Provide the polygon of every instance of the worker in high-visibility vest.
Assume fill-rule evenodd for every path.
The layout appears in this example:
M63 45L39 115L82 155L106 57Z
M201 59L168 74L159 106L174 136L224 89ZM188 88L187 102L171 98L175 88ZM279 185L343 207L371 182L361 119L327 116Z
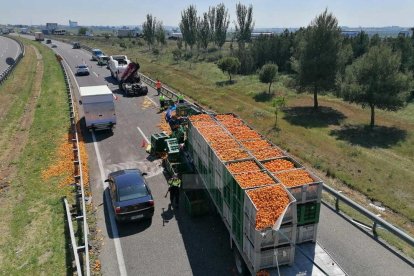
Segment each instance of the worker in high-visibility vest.
M171 206L173 206L178 209L179 207L179 192L181 185L181 179L177 176L179 175L175 174L168 180L169 188L165 197L166 197L169 191L170 195L170 198Z
M180 93L178 96L178 102L180 103L184 103L184 96Z
M159 98L160 106L160 111L163 111L165 108L165 98L163 94L161 94Z
M159 79L157 79L156 83L155 87L156 86L157 94L158 96L161 92L162 85Z

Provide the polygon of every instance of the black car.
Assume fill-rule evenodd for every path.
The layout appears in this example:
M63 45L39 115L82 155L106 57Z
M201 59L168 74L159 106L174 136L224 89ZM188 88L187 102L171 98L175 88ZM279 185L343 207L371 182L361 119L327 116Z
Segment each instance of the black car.
M110 173L107 180L104 181L109 183L109 190L112 207L114 211L116 220L119 222L128 221L132 221L142 219L152 219L154 212L154 200L150 190L143 176L147 174L137 169L126 169Z

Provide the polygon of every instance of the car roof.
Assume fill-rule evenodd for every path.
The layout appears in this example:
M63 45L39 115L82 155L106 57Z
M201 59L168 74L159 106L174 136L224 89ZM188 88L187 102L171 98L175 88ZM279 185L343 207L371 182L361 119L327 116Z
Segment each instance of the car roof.
M109 174L110 177L114 178L115 182L118 187L129 186L130 184L145 185L144 179L143 179L141 171L137 169L127 169L118 171Z

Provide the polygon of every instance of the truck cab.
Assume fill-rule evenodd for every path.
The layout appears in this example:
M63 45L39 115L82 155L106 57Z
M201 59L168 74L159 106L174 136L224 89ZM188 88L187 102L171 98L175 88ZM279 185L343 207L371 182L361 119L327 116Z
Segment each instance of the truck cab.
M127 57L126 55L113 55L109 57L108 65L109 69L111 72L111 76L115 78L118 81L120 81L122 74L127 68L130 63L130 61Z

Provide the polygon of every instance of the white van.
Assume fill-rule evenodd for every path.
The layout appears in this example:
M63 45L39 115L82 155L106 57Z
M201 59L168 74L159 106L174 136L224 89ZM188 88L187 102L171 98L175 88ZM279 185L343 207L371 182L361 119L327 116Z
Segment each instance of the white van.
M86 127L89 129L95 130L112 129L116 124L116 117L114 100L114 96L108 86L104 85L97 86L92 86L80 87L80 93L81 99L79 103L83 106L84 115Z

